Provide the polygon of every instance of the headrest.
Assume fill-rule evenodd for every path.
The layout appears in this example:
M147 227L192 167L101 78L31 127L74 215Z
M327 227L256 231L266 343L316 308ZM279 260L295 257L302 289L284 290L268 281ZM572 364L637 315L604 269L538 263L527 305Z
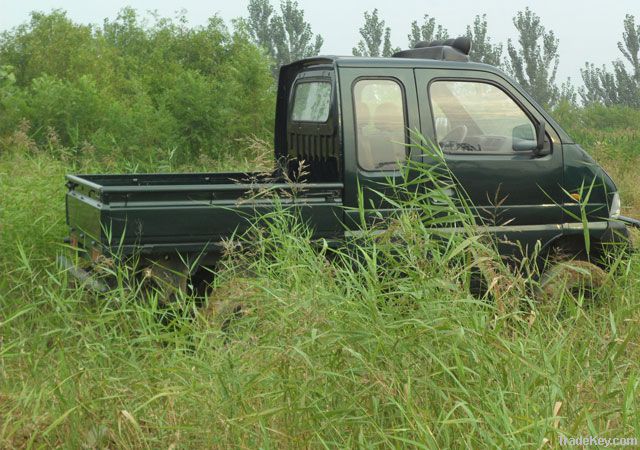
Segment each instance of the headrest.
M358 126L364 125L368 123L370 119L370 112L368 106L363 102L358 102L355 107L356 113L356 117Z

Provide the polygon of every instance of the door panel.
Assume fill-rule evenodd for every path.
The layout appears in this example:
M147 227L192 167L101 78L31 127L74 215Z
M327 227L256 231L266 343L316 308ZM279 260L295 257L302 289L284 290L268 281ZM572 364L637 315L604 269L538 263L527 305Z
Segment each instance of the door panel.
M557 225L562 223L563 212L557 205L564 202L561 188L563 172L561 143L555 131L546 122L548 154L538 157L530 150L519 145L532 137L527 121L536 124L544 119L515 88L494 74L472 71L416 69L416 82L421 115L421 129L424 135L440 145L445 153L446 162L474 205L478 215L486 225L514 226L525 225ZM432 86L447 86L446 93L435 93ZM450 94L452 101L433 101L434 94L442 99Z
M365 216L369 222L380 216L386 216L396 210L380 197L393 196L393 192L388 184L401 181L401 164L407 158L420 159L419 153L404 145L408 142L410 129L418 129L419 125L414 73L411 68L383 69L374 68L358 69L340 68L340 89L342 112L345 178L354 182L345 183L345 196L346 216L351 226L360 223L360 217L357 208L361 200L364 204Z

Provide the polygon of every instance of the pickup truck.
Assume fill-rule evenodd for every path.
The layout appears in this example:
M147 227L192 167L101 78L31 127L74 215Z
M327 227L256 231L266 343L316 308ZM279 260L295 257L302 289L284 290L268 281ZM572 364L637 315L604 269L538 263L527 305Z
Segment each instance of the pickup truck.
M91 266L103 258L138 256L141 267L164 267L184 275L173 280L180 285L186 277L199 277L220 260L227 239L248 227L254 215L272 211L277 204L294 205L318 237L336 243L359 230L359 198L378 215L394 213L391 206L380 201L380 192L388 182L401 177L401 167L406 160L428 164L425 156L408 147L413 129L441 147L447 165L468 195L485 227L500 240L520 244L519 248L532 248L538 241L543 249L561 248L576 255L585 251L581 214L585 214L592 252L598 252L608 243L628 240L627 225L638 225L638 221L620 216L620 200L615 184L604 170L512 79L496 67L469 61L470 40L462 38L441 42L423 43L387 58L322 56L304 59L282 67L279 73L274 141L276 168L272 173L206 173L184 174L67 175L66 218L69 229L68 240L86 262L83 268L63 257L63 265L79 278L89 281ZM303 179L295 179L300 160L307 166ZM254 195L264 191L279 192L278 197ZM591 189L588 199L579 199L585 189ZM103 291L104 284L92 280L93 285ZM501 252L513 252L501 244Z

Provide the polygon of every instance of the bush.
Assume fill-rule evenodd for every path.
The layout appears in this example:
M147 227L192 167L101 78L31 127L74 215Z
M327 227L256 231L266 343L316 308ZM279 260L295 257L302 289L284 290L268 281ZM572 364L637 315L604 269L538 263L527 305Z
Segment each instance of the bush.
M49 14L32 13L31 21L0 36L0 138L13 134L25 121L31 124L29 136L37 145L47 147L52 133L59 137L59 144L81 159L80 149L88 145L96 149L96 154L134 164L153 160L153 154L171 152L179 162L188 163L202 155L216 159L242 150L238 139L253 135L265 139L271 135L275 94L268 61L242 31L229 32L219 18L213 16L205 27L187 28L180 16L177 20L157 18L149 26L139 19L134 9L124 9L115 21L105 21L102 27L75 24L60 10Z

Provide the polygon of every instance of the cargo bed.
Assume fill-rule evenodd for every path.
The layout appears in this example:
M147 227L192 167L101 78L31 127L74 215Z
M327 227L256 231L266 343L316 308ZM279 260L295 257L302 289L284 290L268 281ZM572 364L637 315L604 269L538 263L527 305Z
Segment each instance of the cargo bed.
M236 233L244 231L257 216L271 212L280 205L286 208L297 207L303 220L313 225L316 236L331 238L342 233L342 183L290 183L258 173L232 173L102 175L67 175L67 222L70 226L72 243L87 250L98 248L100 253L106 251L127 254L137 251L145 253L190 252L208 251L220 248L222 241Z

